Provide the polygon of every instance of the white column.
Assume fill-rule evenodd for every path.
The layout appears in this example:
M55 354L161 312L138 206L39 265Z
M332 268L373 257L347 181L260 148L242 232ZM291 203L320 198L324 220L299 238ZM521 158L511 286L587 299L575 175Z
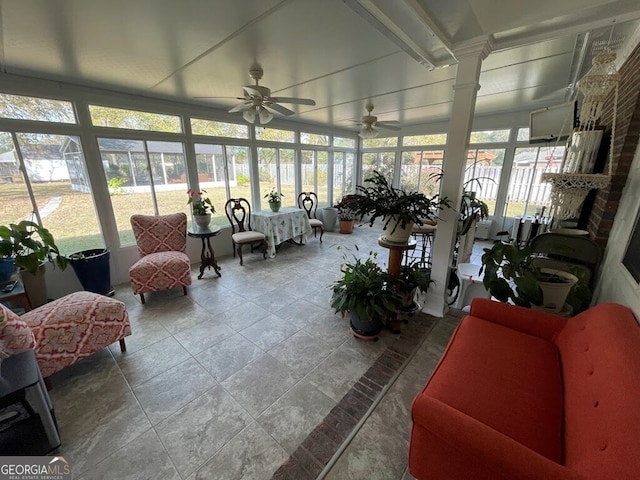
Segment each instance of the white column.
M461 200L464 174L477 93L480 87L479 80L482 62L491 51L491 38L485 38L461 46L453 50L458 61L452 109L445 153L443 161L444 173L441 182L441 195L448 198L452 203L453 208L446 209L441 212L433 247L431 279L436 282L429 287L424 310L428 313L439 317L446 313L448 307L445 300L448 275L454 251L458 221L458 211Z

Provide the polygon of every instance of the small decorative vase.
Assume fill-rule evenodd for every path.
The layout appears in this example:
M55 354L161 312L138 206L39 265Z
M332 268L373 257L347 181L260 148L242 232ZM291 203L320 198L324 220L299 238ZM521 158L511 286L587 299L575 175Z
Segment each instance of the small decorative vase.
M281 206L281 202L269 202L270 209L274 212L278 212Z
M0 283L8 282L13 274L15 268L14 263L14 259L11 257L0 258Z
M211 214L199 215L193 214L193 220L195 225L200 229L207 229L210 223L211 219Z

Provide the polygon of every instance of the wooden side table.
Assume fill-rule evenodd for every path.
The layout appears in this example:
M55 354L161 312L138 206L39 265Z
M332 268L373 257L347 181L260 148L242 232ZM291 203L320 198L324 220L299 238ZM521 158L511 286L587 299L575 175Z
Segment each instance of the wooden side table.
M19 302L26 312L31 310L30 302L26 293L21 278L16 278L17 282L14 288L11 292L4 293L0 291L0 303L3 303L13 301ZM7 282L0 285L0 287L5 286Z
M210 240L213 237L218 235L221 231L220 226L211 226L205 229L198 228L193 231L188 231L187 233L189 237L196 238L200 238L202 242L201 259L200 273L198 279L202 278L205 268L213 268L217 275L221 277L220 268L217 264L212 246Z
M378 240L379 245L389 250L388 267L388 274L390 279L396 281L400 276L402 259L405 252L416 248L416 238L411 238L405 243L389 242L384 236L380 236ZM393 333L400 333L399 322L396 314L391 312L387 318L390 328Z

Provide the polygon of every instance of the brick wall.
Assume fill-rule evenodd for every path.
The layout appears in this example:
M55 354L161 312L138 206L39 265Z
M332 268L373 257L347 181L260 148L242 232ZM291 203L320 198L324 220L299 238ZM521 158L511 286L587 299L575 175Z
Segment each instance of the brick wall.
M604 249L607 243L620 200L640 138L640 45L638 45L620 69L620 77L615 137L613 143L612 180L608 188L598 191L589 219L587 228L591 237ZM614 97L612 93L605 103L600 123L608 127L612 125ZM608 159L603 173L609 173L609 160Z

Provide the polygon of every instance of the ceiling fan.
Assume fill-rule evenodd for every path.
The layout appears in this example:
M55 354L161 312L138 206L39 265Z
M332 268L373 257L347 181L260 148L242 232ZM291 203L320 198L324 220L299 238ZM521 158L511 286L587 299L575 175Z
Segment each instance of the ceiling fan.
M363 116L358 124L362 126L358 133L361 138L368 139L377 137L379 133L379 128L396 131L400 130L399 122L395 121L378 122L378 117L371 115L374 106L370 100L366 105L367 115Z
M281 103L315 106L315 101L311 99L286 97L272 97L270 89L264 86L259 86L259 81L263 75L263 71L260 66L255 65L250 68L249 73L251 77L255 80L255 85L242 86L244 93L244 97L238 97L242 102L229 110L230 113L243 112L243 118L250 123L255 123L257 118L259 124L265 124L271 121L275 113L287 116L295 114L295 112L281 105Z

